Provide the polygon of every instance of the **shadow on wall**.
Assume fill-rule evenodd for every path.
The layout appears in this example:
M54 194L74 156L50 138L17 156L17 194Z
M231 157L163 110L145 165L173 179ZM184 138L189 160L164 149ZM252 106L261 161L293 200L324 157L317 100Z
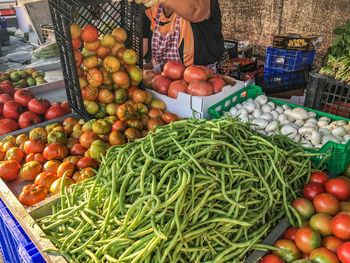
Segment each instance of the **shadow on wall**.
M254 0L219 0L222 12L223 32L225 39L246 40L253 42L254 46L254 54L265 56L266 52L266 47L272 45L273 36L277 34L280 16L280 8L281 1L283 1L282 17L281 22L281 33L294 33L308 35L321 35L324 37L321 49L317 51L316 60L315 59L316 66L320 66L324 54L329 46L331 46L335 36L332 32L334 28L350 19L350 4L349 0Z

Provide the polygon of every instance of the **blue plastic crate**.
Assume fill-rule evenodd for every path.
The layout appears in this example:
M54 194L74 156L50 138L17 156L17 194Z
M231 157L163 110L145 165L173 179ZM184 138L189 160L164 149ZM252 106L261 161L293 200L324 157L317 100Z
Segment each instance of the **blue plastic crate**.
M315 54L315 50L307 52L297 51L268 47L266 53L265 68L272 70L278 70L283 72L287 72L301 70L313 64Z
M0 198L0 251L2 256L5 263L44 263L46 262L38 250L15 218L2 200Z
M264 92L264 93L269 94L299 89L305 89L307 86L307 82L309 70L308 68L302 70L289 72L285 72L282 70L277 70L268 68L264 68L264 73L258 74L255 75L255 81L256 85L260 86Z
M0 29L7 29L7 22L4 18L0 17Z

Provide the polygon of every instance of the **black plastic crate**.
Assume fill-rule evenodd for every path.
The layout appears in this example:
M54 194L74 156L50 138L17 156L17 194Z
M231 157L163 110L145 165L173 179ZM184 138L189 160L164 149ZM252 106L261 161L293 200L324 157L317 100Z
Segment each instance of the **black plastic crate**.
M264 73L260 73L255 75L255 81L256 85L260 86L264 92L264 93L269 94L288 91L292 90L303 89L307 89L307 82L309 73L309 69L300 70L298 71L286 72L265 68Z
M241 77L244 73L253 71L257 69L257 61L253 59L245 58L233 58L233 59L225 61L225 62L221 64L219 69L218 70L219 73L223 75L231 77L237 79L241 79Z
M310 73L310 74L304 106L317 110L347 118L350 118L350 85L345 82L341 82L337 80L330 76L322 75L314 71Z
M225 48L227 51L230 59L235 58L238 56L238 42L233 40L225 40L224 42Z
M75 22L81 26L89 24L94 25L101 34L111 33L114 28L119 26L126 30L129 38L125 41L126 46L135 50L139 58L137 65L142 69L142 20L141 5L136 4L134 1L130 2L126 0L119 1L97 0L49 0L49 5L54 28L55 35L59 50L68 101L72 109L84 119L88 120L92 118L85 110L81 93L75 62L74 53L70 31L70 25Z

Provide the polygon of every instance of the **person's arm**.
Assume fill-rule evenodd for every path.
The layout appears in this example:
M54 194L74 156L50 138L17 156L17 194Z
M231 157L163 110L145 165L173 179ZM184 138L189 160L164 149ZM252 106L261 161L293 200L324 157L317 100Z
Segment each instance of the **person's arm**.
M146 9L143 13L143 33L142 31L143 39L143 57L145 57L149 51L149 40L151 37L151 32L150 25L151 27L151 22L149 18L146 14Z
M148 46L149 39L147 38L143 38L143 56L144 58L147 54L149 50L149 44Z
M163 2L164 7L166 7L172 10L173 12L182 17L188 21L193 23L197 23L201 22L210 17L211 1L212 0L165 0L164 4Z

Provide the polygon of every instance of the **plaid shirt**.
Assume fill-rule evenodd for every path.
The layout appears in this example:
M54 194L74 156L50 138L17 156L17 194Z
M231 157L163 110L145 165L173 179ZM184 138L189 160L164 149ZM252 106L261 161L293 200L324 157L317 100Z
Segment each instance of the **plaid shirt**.
M168 61L181 61L179 53L178 46L180 31L180 19L177 15L175 29L171 32L165 35L161 34L159 30L159 26L161 14L162 13L163 5L160 4L158 10L157 14L155 27L153 32L152 43L152 61L153 65L164 64Z

